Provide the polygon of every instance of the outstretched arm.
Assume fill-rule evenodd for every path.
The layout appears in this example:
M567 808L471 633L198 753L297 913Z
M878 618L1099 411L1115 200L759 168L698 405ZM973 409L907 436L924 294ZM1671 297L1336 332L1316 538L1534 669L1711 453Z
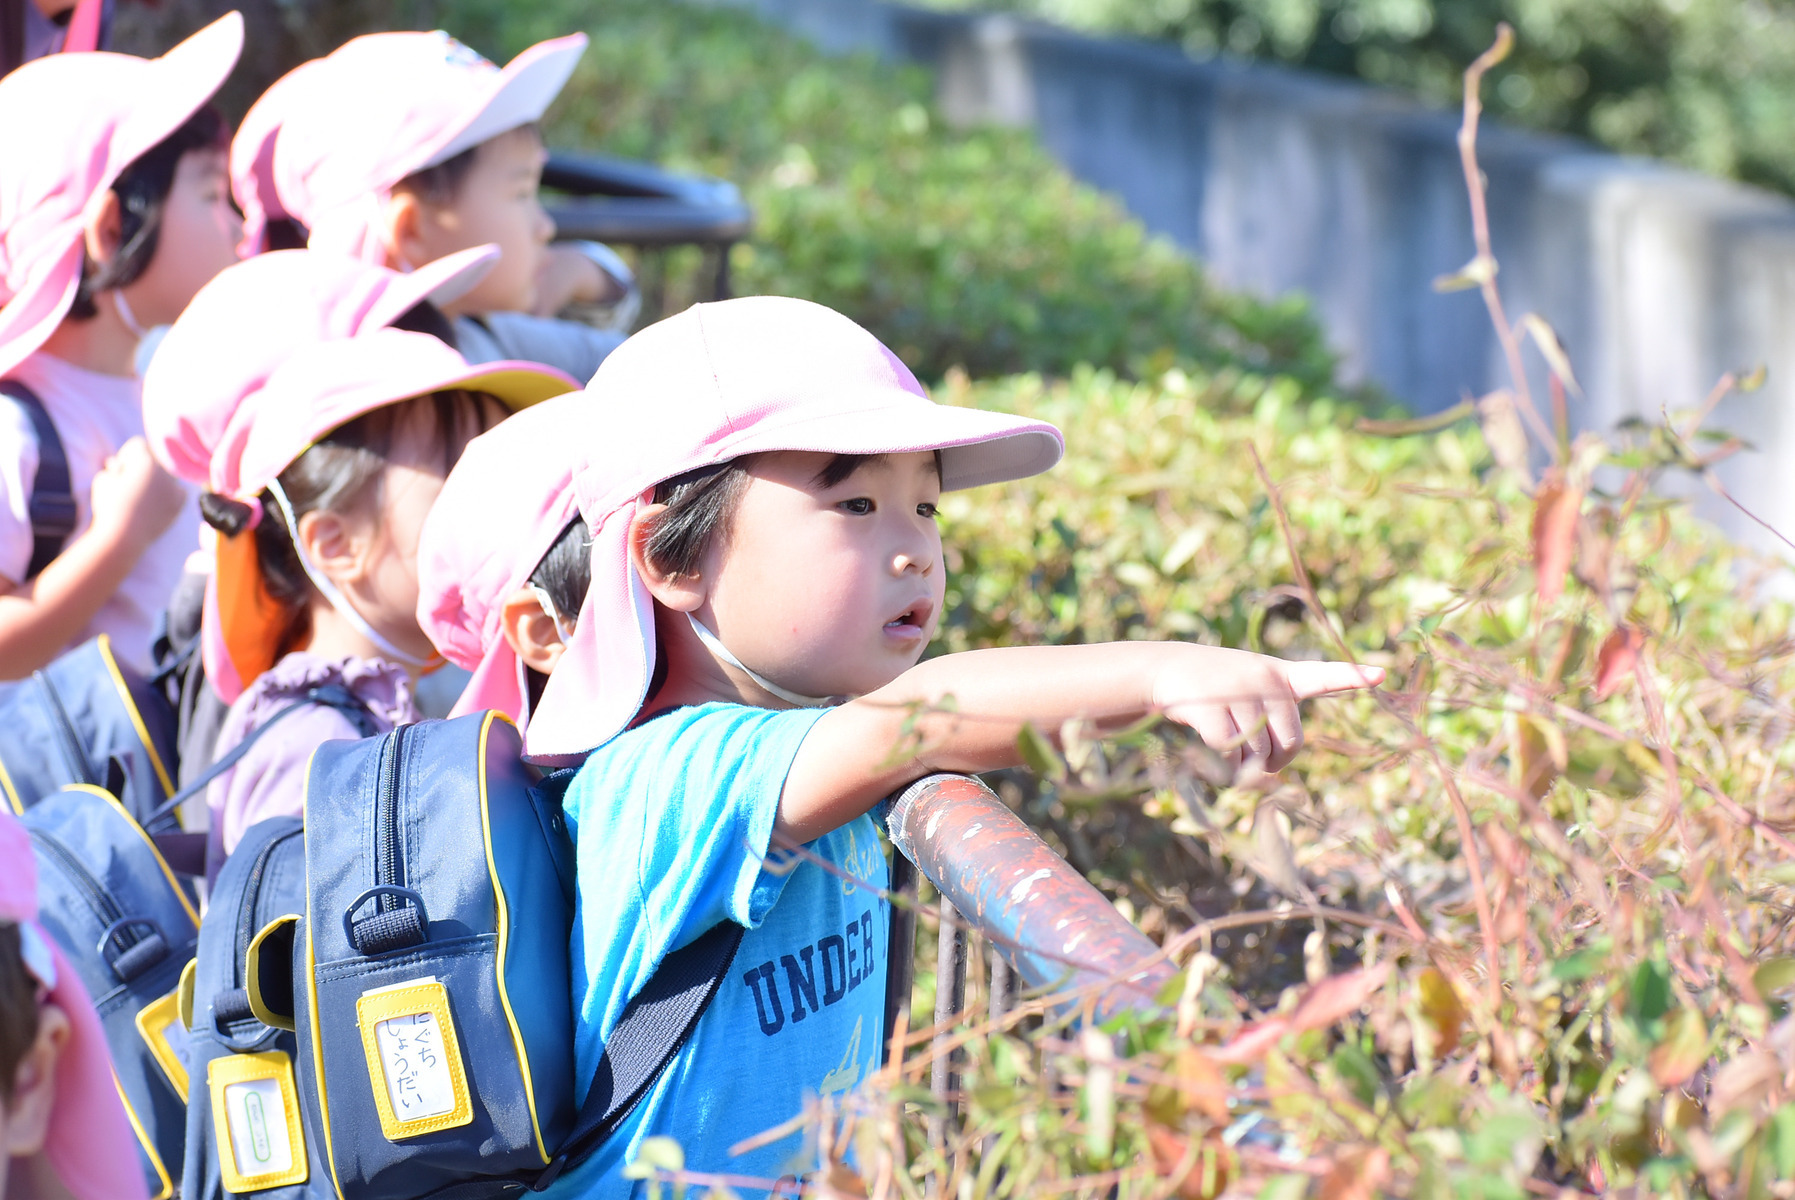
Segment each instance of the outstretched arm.
M1291 662L1241 651L1181 643L1128 642L1081 646L1003 648L949 655L919 664L883 688L841 706L820 718L800 749L783 788L777 829L796 840L808 841L849 821L907 783L935 772L977 773L1018 765L1017 740L1023 725L1032 723L1052 735L1068 720L1085 719L1103 726L1124 725L1156 711L1191 727L1209 744L1237 763L1247 758L1274 772L1286 765L1302 743L1299 700L1380 684L1384 671L1345 663Z

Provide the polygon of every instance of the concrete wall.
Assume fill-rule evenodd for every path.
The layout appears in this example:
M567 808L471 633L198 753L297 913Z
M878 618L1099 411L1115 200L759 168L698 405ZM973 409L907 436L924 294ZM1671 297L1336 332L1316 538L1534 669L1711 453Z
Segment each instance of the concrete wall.
M1087 37L1007 16L931 12L873 0L731 0L805 35L829 51L865 50L934 67L942 110L951 120L1035 126L1045 145L1079 178L1118 195L1148 226L1193 251L1224 284L1270 296L1296 290L1309 295L1351 379L1372 379L1422 413L1507 384L1506 370L1478 293L1435 294L1431 281L1464 265L1473 250L1465 187L1455 145L1457 118L1374 88L1270 66L1190 59L1171 47ZM1585 143L1486 125L1480 141L1500 276L1511 319L1534 310L1554 324L1588 393L1573 419L1597 427L1698 404L1721 372L1766 362L1771 372L1765 390L1724 403L1710 424L1739 433L1758 448L1723 470L1729 489L1779 528L1795 536L1795 488L1780 486L1795 454L1795 205L1788 198L1597 150ZM1729 531L1763 548L1784 548L1717 500L1706 511Z

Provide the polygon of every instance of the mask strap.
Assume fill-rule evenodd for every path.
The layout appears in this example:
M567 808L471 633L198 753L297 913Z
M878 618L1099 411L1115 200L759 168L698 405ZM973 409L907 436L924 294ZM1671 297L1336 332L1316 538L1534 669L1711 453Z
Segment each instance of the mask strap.
M425 668L436 664L442 657L420 658L401 650L371 626L329 579L314 566L298 534L297 523L292 507L279 482L275 480L269 482L268 487L286 523L289 537L302 568L330 605L377 648L386 659L414 668Z
M805 708L818 708L832 705L840 699L834 696L818 697L804 695L784 688L749 668L727 649L718 637L710 631L692 614L686 613L688 620L694 632L707 649L727 663L746 674L754 683L769 693L798 707Z
M547 590L534 583L529 583L529 588L537 600L544 613L550 617L563 643L571 642L576 624L561 615L555 602Z
M128 330L140 341L148 337L148 332L136 319L134 313L124 295L122 288L115 288L112 293L119 317Z

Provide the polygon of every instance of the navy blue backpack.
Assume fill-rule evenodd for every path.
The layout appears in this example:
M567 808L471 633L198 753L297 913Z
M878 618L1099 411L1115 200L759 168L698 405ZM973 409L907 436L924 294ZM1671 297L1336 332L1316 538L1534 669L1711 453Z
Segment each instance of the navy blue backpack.
M220 1200L224 1194L256 1193L277 1200L332 1196L328 1170L316 1141L305 1133L317 1118L302 1111L310 1100L298 1091L294 1064L298 1049L292 1021L291 924L305 906L305 844L301 821L286 816L260 822L246 833L217 877L202 925L190 992L190 1074L182 1200ZM250 964L276 972L273 979L248 973ZM283 953L266 953L267 942L284 938Z
M192 896L143 830L117 799L100 788L78 783L44 798L21 815L32 843L38 871L39 921L62 949L95 1004L111 1050L119 1090L138 1141L142 1165L151 1196L161 1200L174 1196L181 1165L190 1068L186 1024L181 1015L179 982L195 951L199 920Z
M571 847L558 801L571 771L539 784L523 761L517 728L498 713L410 725L362 742L326 742L313 757L306 794L307 905L302 934L296 928L287 973L302 993L294 997L302 1109L311 1115L341 1200L509 1196L544 1187L592 1151L629 1114L688 1037L728 971L744 930L726 922L668 958L625 1011L592 1080L574 1079L574 1031L568 950L574 899ZM282 939L271 930L247 967L250 979L284 977L256 959L281 954Z

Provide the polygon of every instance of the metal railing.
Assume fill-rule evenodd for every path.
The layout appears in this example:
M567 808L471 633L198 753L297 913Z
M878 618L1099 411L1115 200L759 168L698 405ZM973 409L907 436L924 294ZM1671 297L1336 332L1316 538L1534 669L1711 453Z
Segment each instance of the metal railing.
M893 1030L918 1024L908 1017L913 981L919 872L940 892L931 1087L942 1116L931 1118L930 1139L939 1143L955 1114L958 1088L954 1055L946 1050L954 1020L965 1009L969 925L988 949L987 979L988 1017L994 1024L1008 1011L1018 990L1091 994L1098 1017L1124 1009L1157 1009L1156 996L1176 971L1155 945L977 778L936 774L911 785L891 804L887 824L894 847L892 916L886 1013L887 1055L902 1051L890 1042Z

